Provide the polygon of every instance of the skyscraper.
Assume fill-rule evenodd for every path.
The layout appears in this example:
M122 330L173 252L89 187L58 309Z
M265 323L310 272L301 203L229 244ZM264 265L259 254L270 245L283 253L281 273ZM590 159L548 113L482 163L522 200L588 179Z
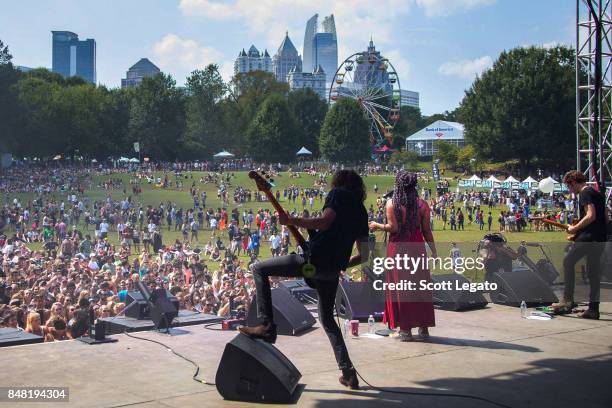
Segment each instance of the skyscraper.
M313 67L315 66L314 57L314 45L313 41L318 27L318 14L316 14L307 21L304 39L303 48L303 65L304 69L312 71Z
M136 86L140 84L144 78L149 77L153 77L157 75L161 72L159 68L148 59L146 58L141 58L137 63L130 67L126 74L126 78L121 80L121 84L122 88L131 87Z
M326 82L331 84L338 66L338 56L335 35L332 33L325 32L316 34L313 42L314 46L315 62L316 67L322 67L326 74Z
M303 52L304 56L304 70L311 71L317 69L320 65L326 74L326 82L331 83L338 66L338 61L337 38L334 16L331 15L324 18L321 26L322 31L318 33L318 14L316 14L308 20L306 27Z
M336 35L336 31L335 22L333 14L329 15L331 16L326 16L323 21L322 24L323 32L329 33L333 33L335 39Z
M372 38L364 55L365 56L357 60L358 61L354 70L354 83L358 86L366 86L372 88L378 88L383 89L387 92L393 91L389 81L389 74L387 70L381 70L378 63L371 63L370 58L376 61L381 61L381 54L375 47Z
M401 106L411 106L417 108L419 108L419 93L414 91L404 90L402 89L400 92L400 96Z
M287 82L288 80L287 75L293 68L298 72L302 72L302 60L295 47L288 36L288 31L286 35L273 59L273 67L275 75L278 81Z
M234 68L234 74L250 72L259 70L260 71L273 72L272 61L266 49L264 53L260 53L253 44L249 49L248 53L242 50L235 61Z
M287 76L287 80L291 90L298 90L308 88L312 89L321 99L326 100L327 95L326 88L326 77L323 70L320 66L311 73L302 72L298 72L295 68L290 71Z
M80 41L77 34L67 31L52 31L52 71L60 74L65 77L78 76L88 82L96 83L96 43L94 39L88 39Z

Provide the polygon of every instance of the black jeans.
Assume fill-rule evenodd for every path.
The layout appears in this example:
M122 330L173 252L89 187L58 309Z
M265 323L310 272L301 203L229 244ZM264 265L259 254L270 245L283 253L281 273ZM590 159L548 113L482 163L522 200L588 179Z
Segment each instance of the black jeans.
M257 316L267 322L273 322L273 315L269 277L273 276L288 277L302 277L302 267L305 263L304 257L296 253L265 260L254 265L253 276L257 292ZM314 279L318 296L318 311L319 321L325 330L333 349L339 368L345 370L353 367L352 366L344 340L333 314L338 283L338 278L331 280L324 280Z
M576 242L572 244L563 261L564 277L564 300L567 302L573 302L574 298L575 280L575 266L578 261L586 256L586 271L589 281L590 286L589 301L589 308L598 310L600 292L601 270L601 257L605 243L597 242Z

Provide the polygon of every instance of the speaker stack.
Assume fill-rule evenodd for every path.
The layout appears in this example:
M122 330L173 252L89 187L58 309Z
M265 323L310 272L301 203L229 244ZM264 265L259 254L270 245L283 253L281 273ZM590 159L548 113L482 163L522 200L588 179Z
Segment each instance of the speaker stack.
M254 340L240 333L230 342L225 347L215 378L215 383L218 391L225 399L239 401L268 403L290 403L294 398L294 393L298 384L301 374L293 364L281 352L271 345L261 340Z
M443 310L458 311L478 309L486 307L488 303L482 293L478 292L472 292L461 290L454 290L458 285L461 286L465 283L470 283L464 276L456 273L451 274L431 275L433 283L450 282L451 288L447 290L435 290L433 293L433 301L435 306Z
M304 279L293 279L291 280L286 280L279 282L278 287L287 291L294 297L303 304L315 304L318 300L318 295L316 290L307 285Z
M382 320L385 308L384 297L384 292L375 291L371 282L347 282L343 281L338 286L336 298L336 309L338 316L344 319L366 321L371 314L377 321Z
M316 321L312 315L288 290L277 288L271 290L272 296L272 304L274 321L277 326L277 333L281 335L296 335L312 327ZM247 316L247 325L251 327L261 324L262 320L257 317L257 302L255 296L252 301Z
M141 320L151 319L151 313L149 305L140 291L129 291L126 296L126 309L125 316ZM166 290L166 296L168 300L172 303L177 312L179 309L179 303L177 298L170 292ZM138 302L138 305L132 306L134 307L127 308L132 302Z
M533 307L545 305L549 305L558 301L557 297L547 283L536 274L529 269L525 268L515 268L510 272L495 273L491 281L497 283L497 290L490 292L490 296L493 303L519 307L522 301L525 301L528 307Z

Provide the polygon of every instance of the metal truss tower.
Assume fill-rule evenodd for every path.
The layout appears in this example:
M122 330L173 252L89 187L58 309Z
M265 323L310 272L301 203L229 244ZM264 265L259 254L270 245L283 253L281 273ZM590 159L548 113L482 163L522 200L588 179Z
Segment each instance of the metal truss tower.
M606 191L608 199L612 193L612 4L612 0L576 0L576 112L577 168L585 173L590 183L597 184L602 192Z

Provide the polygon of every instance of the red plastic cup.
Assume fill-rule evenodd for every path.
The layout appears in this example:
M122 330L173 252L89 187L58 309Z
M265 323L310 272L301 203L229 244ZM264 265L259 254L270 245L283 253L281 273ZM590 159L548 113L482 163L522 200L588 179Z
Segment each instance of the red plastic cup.
M351 327L351 332L353 336L359 336L359 320L352 320L350 321Z

